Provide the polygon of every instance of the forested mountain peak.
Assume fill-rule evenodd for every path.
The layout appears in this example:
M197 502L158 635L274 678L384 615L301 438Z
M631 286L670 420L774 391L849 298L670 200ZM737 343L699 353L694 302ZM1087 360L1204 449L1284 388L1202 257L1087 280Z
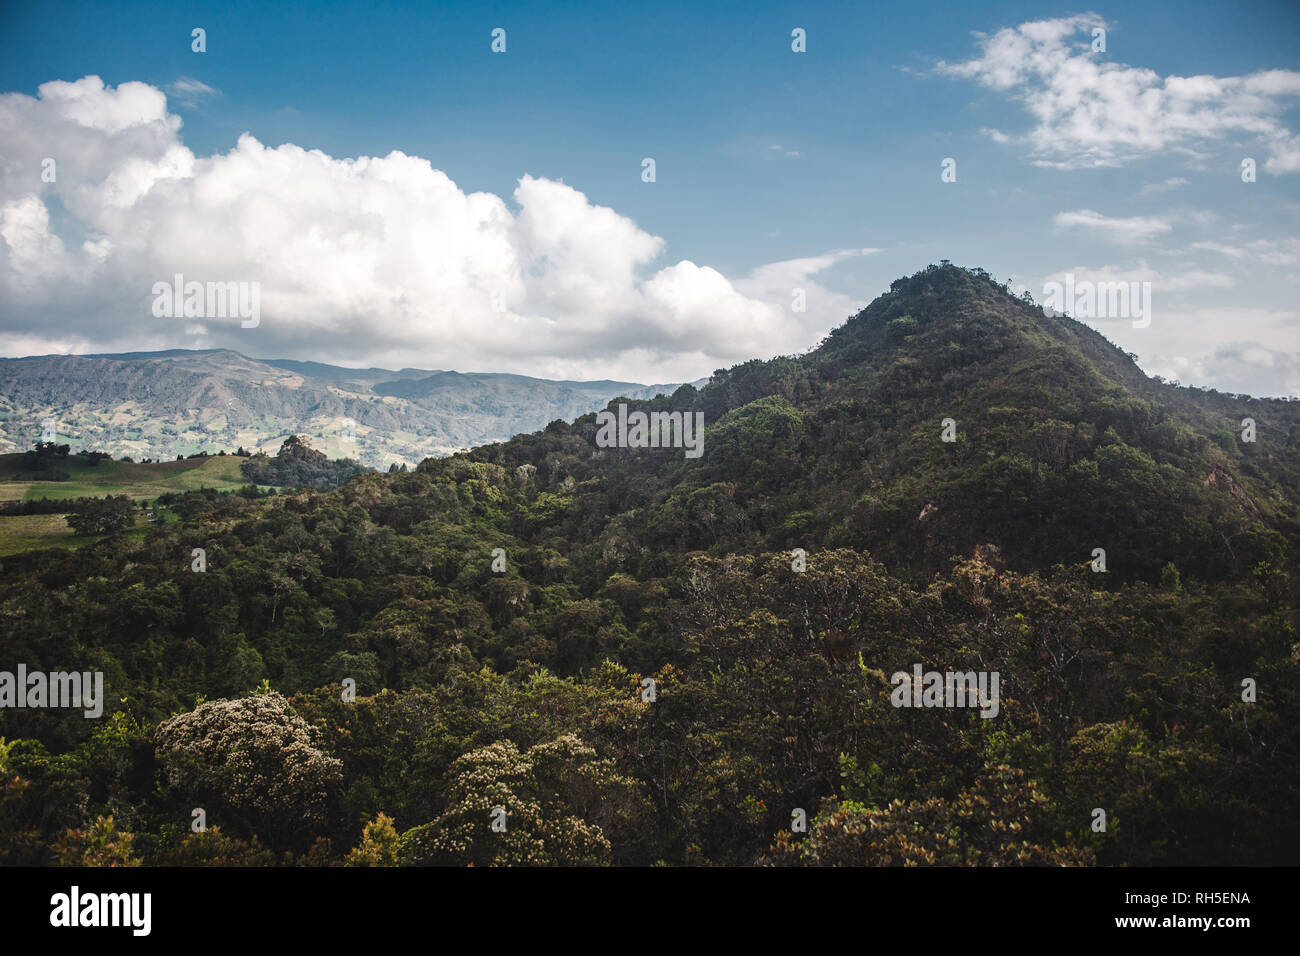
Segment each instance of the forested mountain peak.
M1087 365L1114 385L1142 389L1147 380L1132 358L1090 327L1068 317L1052 314L1035 304L1029 295L1017 296L983 269L965 269L946 262L893 281L889 290L832 332L811 356L819 365L837 368L856 363L876 364L902 356L919 362L924 372L946 372L966 365L986 364L995 359L1022 359L1037 351L1075 368Z
M470 453L471 460L535 466L543 488L566 480L599 495L602 509L652 508L657 517L651 548L772 549L813 545L852 545L908 568L929 572L983 544L996 544L1013 566L1042 568L1085 560L1094 546L1113 549L1112 574L1155 580L1169 561L1195 575L1217 578L1247 573L1298 533L1297 484L1300 473L1300 404L1182 388L1147 377L1128 355L1082 322L1048 312L979 271L944 264L905 277L803 356L751 361L716 373L703 389L688 387L633 408L705 412L705 454L696 462L653 449L597 449L595 415ZM692 516L715 497L709 522ZM428 462L435 475L458 465Z

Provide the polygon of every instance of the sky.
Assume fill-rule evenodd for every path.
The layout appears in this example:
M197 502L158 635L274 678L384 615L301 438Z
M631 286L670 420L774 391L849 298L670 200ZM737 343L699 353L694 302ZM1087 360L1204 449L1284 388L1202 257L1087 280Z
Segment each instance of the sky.
M741 361L804 352L901 277L942 259L984 270L1043 301L1051 283L1134 283L1147 290L1143 317L1067 308L1166 379L1263 396L1300 394L1300 2L1142 2L1075 8L1046 3L758 3L383 4L0 3L0 356L225 347L253 357L661 383L692 380ZM160 314L160 287L236 283L257 301L256 320L205 306L188 315Z

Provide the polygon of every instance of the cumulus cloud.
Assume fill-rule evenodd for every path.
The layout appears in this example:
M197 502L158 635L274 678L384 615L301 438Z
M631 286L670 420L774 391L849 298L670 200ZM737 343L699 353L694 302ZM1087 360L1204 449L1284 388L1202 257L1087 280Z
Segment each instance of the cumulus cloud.
M1137 355L1140 366L1149 373L1188 384L1210 384L1221 390L1264 396L1300 395L1300 311L1285 309L1238 306L1231 295L1223 295L1219 303L1209 304L1215 293L1240 288L1235 276L1188 265L1175 269L1158 269L1139 259L1135 265L1074 266L1043 277L1043 294L1049 281L1064 284L1068 273L1076 290L1088 282L1101 289L1119 283L1150 283L1144 303L1151 323L1138 329L1128 318L1102 317L1079 317L1124 349Z
M1183 351L1172 353L1153 353L1150 362L1143 362L1150 372L1184 384L1213 382L1218 390L1267 397L1300 396L1300 351L1288 351L1267 346L1256 339L1244 338L1217 344L1202 354L1189 354ZM1246 310L1239 318L1256 319L1252 310ZM1217 317L1220 322L1239 317L1221 315ZM1181 318L1194 319L1194 315L1185 313Z
M1185 376L1188 380L1223 382L1235 387L1241 393L1271 396L1300 396L1300 352L1287 353L1272 349L1256 341L1230 342L1215 349L1213 354L1196 362L1189 362Z
M93 77L43 84L36 95L0 95L0 301L6 316L3 344L49 342L49 351L154 347L232 347L257 355L283 355L341 362L530 371L536 374L683 380L748 357L798 351L842 319L850 303L814 282L813 276L851 253L839 252L767 266L736 280L694 261L662 264L666 241L565 183L523 175L509 198L463 190L428 160L396 151L382 157L338 158L289 144L271 147L244 133L227 153L197 157L182 141L164 91L139 82L110 87ZM177 274L192 282L260 282L262 319L257 328L242 329L238 318L156 319L151 310L153 284ZM808 311L791 310L793 284L806 288ZM45 159L54 160L53 182L41 177Z
M867 302L830 291L818 283L813 278L835 265L855 258L873 255L881 250L874 248L832 250L821 255L794 259L763 265L756 269L748 276L735 282L736 288L745 295L760 301L782 304L788 311L793 308L795 290L803 293L808 314L820 317L828 316L832 319L826 326L826 330L860 311Z
M1018 99L1036 122L1023 139L1040 165L1068 168L1117 166L1136 158L1170 150L1199 155L1209 143L1235 138L1256 144L1269 154L1263 168L1278 175L1300 170L1300 139L1281 119L1300 97L1300 72L1278 69L1234 77L1161 75L1152 70L1108 61L1092 48L1093 31L1109 25L1095 13L1029 22L978 36L979 55L962 63L939 62L938 72L970 80Z

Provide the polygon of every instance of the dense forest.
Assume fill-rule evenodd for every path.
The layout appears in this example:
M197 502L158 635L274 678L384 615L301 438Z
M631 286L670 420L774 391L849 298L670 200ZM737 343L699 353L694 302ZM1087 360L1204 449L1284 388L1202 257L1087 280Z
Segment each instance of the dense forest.
M261 453L248 457L241 465L241 471L253 484L304 487L320 490L333 488L356 476L371 470L350 459L331 460L322 452L311 447L310 441L302 436L290 435L282 444L275 457L270 457Z
M807 354L719 370L706 386L628 405L646 411L705 412L704 455L693 459L672 448L597 448L595 414L401 472L359 474L338 488L273 496L185 494L184 520L82 547L0 559L0 669L104 672L103 716L53 709L0 709L0 862L8 864L320 865L661 864L674 865L989 864L1172 865L1295 863L1300 856L1300 637L1296 636L1300 534L1300 403L1200 391L1152 379L1094 330L1014 296L982 272L941 264L902 280ZM891 674L923 670L998 672L999 710L895 707ZM333 471L300 448L293 463L251 458L250 481L291 466L304 485Z

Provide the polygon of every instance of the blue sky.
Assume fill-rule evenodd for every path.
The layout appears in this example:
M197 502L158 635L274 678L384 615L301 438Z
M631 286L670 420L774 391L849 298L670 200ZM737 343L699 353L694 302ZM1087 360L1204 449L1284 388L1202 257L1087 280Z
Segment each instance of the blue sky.
M1300 394L1300 140L1300 3L1142 3L1078 8L1041 4L755 4L436 4L7 4L0 18L1 159L10 171L0 201L10 203L0 338L1 353L224 345L253 355L661 381L689 379L744 358L805 349L898 277L944 257L1016 281L1038 296L1053 277L1150 279L1153 303L1149 327L1101 316L1093 323L1156 374L1233 390ZM261 282L264 320L254 329L216 318L159 325L130 291L184 267L196 278ZM418 170L330 166L321 178L290 168L316 149L330 162L402 153L446 174L461 194L488 193L500 201L471 209L425 200L433 186ZM163 91L175 130L146 107L114 105L114 91L134 82ZM1026 68L1018 44L1063 21L1048 73ZM153 164L151 191L132 193L130 215L105 190L142 163ZM282 243L302 238L302 257L271 261L248 235L274 221ZM135 132L84 119L70 132L68 109L128 110L140 120ZM57 145L70 153L54 185L28 175ZM42 96L41 84L81 82L99 76L107 92L79 92ZM265 148L246 157L257 173L231 161L245 132ZM506 316L474 304L498 285L506 289ZM156 172L176 143L198 164ZM1204 89L1172 93L1169 78L1205 77ZM1103 71L1072 85L1062 74L1089 62ZM808 288L808 312L790 314L792 288ZM466 254L485 228L502 230L499 242ZM1087 50L1093 23L1105 29L1106 52ZM1127 116L1154 94L1166 98L1150 115ZM506 29L506 53L490 52L492 28ZM205 28L207 52L191 52L191 28ZM957 182L940 182L941 160L956 159ZM1258 161L1256 182L1241 182L1242 158ZM807 53L791 51L792 28L807 31ZM642 182L642 158L655 159L656 181ZM402 289L395 306L379 289Z

